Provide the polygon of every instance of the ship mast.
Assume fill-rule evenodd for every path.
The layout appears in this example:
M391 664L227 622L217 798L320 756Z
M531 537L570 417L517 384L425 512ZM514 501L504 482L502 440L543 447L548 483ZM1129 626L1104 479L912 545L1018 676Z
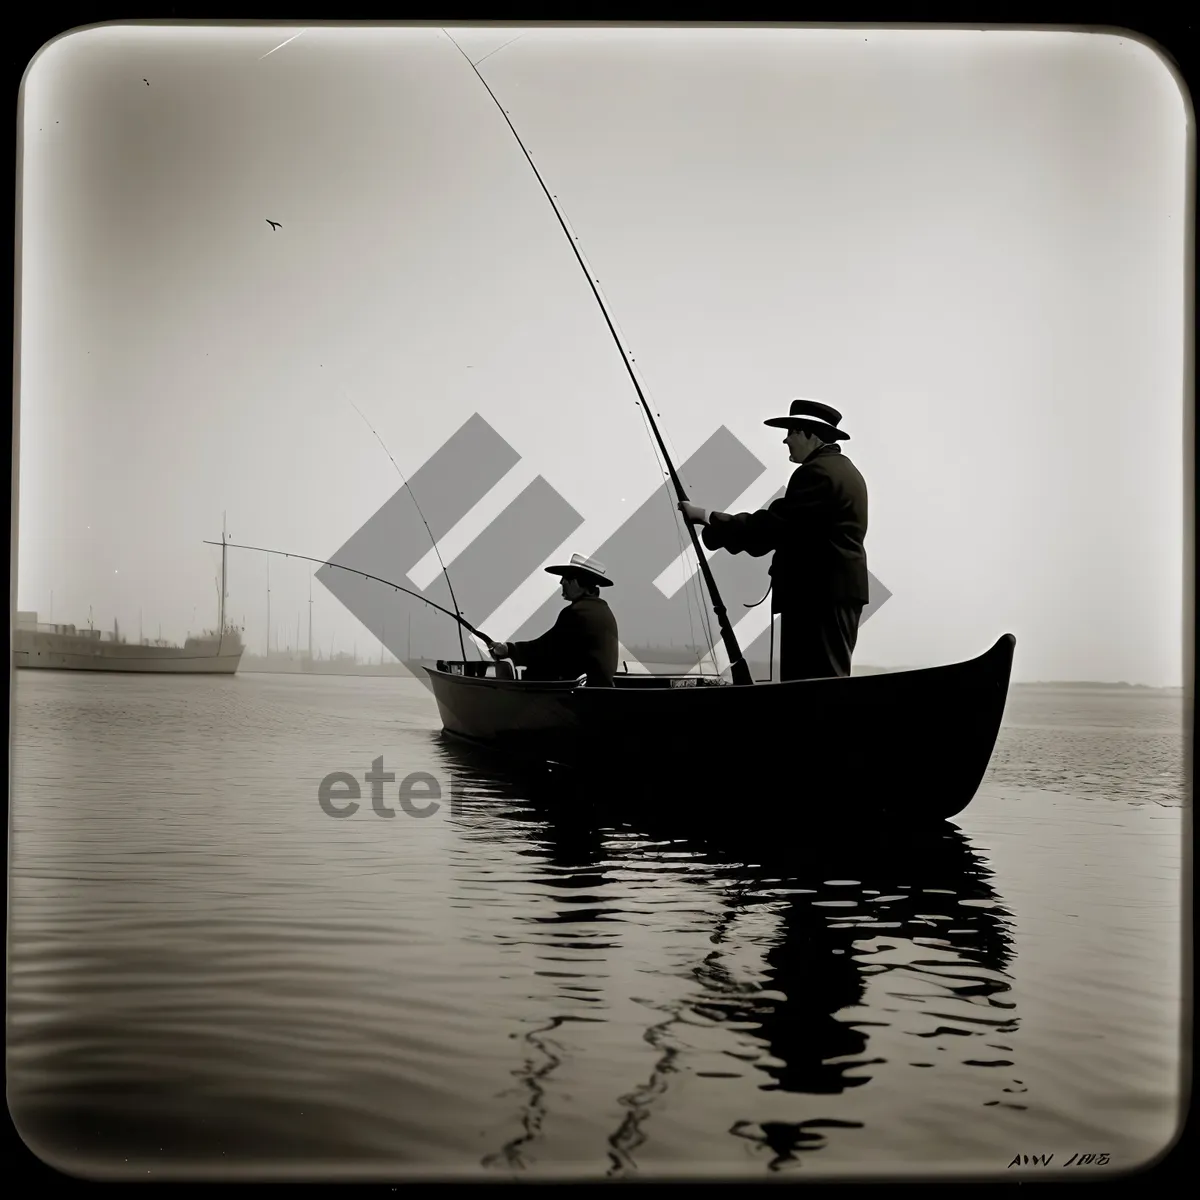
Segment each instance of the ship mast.
M223 639L225 628L226 582L227 550L227 537L226 514L223 510L222 543L221 580L219 615L218 655L220 655L223 644Z

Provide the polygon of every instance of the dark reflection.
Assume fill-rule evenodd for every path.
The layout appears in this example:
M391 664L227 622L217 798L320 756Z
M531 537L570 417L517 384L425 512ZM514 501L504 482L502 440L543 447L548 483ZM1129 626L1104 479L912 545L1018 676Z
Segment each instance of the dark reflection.
M752 1122L740 1121L735 1123L730 1132L737 1136L757 1143L771 1152L772 1157L767 1164L769 1169L776 1170L796 1162L799 1153L821 1149L827 1144L825 1137L819 1130L829 1128L855 1129L864 1127L861 1122L854 1122L820 1119L795 1123L774 1121L766 1121L756 1126Z
M618 1127L608 1138L610 1149L610 1162L609 1177L616 1177L637 1171L634 1153L647 1139L643 1126L651 1114L653 1103L666 1093L671 1075L675 1073L678 1049L669 1042L670 1030L681 1018L681 1009L677 1006L665 1009L665 1018L647 1029L643 1038L659 1052L646 1083L621 1096L618 1101L627 1112Z
M764 1087L792 1092L830 1094L866 1084L871 1076L862 1069L880 1060L867 1057L869 1024L844 1022L835 1014L862 1004L869 977L890 969L884 962L880 971L855 944L872 937L883 939L874 953L885 954L889 938L915 939L953 957L945 962L933 958L903 959L905 970L918 969L951 1000L982 1001L976 1020L1000 1033L1011 1028L1009 985L1003 976L1011 958L1011 938L985 869L960 831L950 826L914 839L876 839L865 833L852 843L824 842L798 849L781 884L806 887L812 891L788 899L781 911L777 941L767 954L765 989L782 993L785 999L772 1003L728 993L712 973L704 980L714 995L701 1007L706 1015L739 1022L756 1021L774 1064L760 1067L773 1081ZM772 902L770 886L745 898L746 906Z
M606 878L603 863L639 862L668 877L686 868L689 881L720 891L724 912L712 931L713 950L693 968L693 993L649 1025L643 1035L660 1053L647 1081L620 1099L627 1115L610 1137L612 1174L632 1173L654 1104L679 1068L670 1030L689 1014L735 1027L743 1048L728 1051L731 1075L759 1072L762 1090L826 1097L869 1085L886 1060L871 1051L871 1028L893 1024L892 1014L904 1012L912 1046L904 1066L994 1070L997 1086L989 1103L1020 1107L1011 1036L1017 1029L1007 972L1012 958L1011 918L993 889L991 872L960 830L945 821L923 829L874 829L868 822L808 825L800 808L760 796L746 800L739 820L720 827L689 822L678 806L657 809L638 796L580 794L550 773L513 770L491 756L447 742L440 749L464 791L506 801L492 810L488 836L512 838L522 826L536 831L537 854L550 868L579 870L589 886ZM827 1130L856 1127L855 1121L754 1122L749 1114L728 1132L761 1144L776 1171L827 1145ZM765 954L766 978L741 983L725 964L726 951L737 944L739 919L766 905L778 923ZM869 1004L874 1021L857 1018L874 975L883 977ZM644 839L692 852L686 860L664 857Z
M547 950L595 949L603 952L620 948L616 935L602 943L579 941L573 930L580 925L614 920L620 911L601 903L587 908L570 902L566 894L577 889L593 894L612 881L611 868L625 860L639 861L622 851L620 833L628 828L621 820L609 821L593 796L564 791L564 779L552 773L513 771L493 756L446 739L436 745L455 783L461 834L468 841L523 838L529 843L516 852L540 862L539 883L562 891L565 900L552 915L518 918L545 926L564 925L566 938L538 941ZM522 1133L482 1159L484 1167L525 1168L527 1149L540 1133L546 1114L546 1082L562 1061L563 1047L549 1035L576 1017L560 1014L521 1036L525 1046L524 1062L516 1074L526 1093L519 1120ZM634 1153L646 1138L642 1126L651 1113L654 1101L665 1092L677 1050L668 1042L669 1029L680 1020L680 1011L668 1011L642 1035L659 1053L648 1080L617 1098L626 1114L608 1138L611 1177L637 1171Z
M486 1167L502 1166L524 1168L527 1164L524 1153L526 1147L540 1136L547 1110L544 1082L562 1062L563 1047L549 1035L573 1018L557 1016L536 1029L528 1031L523 1037L527 1050L522 1068L516 1073L521 1089L526 1093L521 1114L522 1133L508 1142L498 1152L484 1156L481 1163Z
M435 744L454 782L460 832L466 842L523 840L516 853L539 863L538 883L562 896L552 915L515 915L514 922L540 926L538 945L548 952L592 951L602 954L620 948L616 936L599 940L581 940L580 927L611 921L617 913L597 896L611 880L603 865L612 858L606 848L606 830L596 821L553 801L557 780L551 777L512 776L490 756L446 739ZM530 1165L529 1147L539 1139L547 1113L546 1085L567 1053L554 1034L569 1023L590 1020L575 1013L559 1013L516 1036L522 1042L522 1065L514 1073L522 1100L518 1120L521 1132L480 1160L485 1168L523 1169ZM579 993L564 998L579 1003Z
M560 778L550 771L513 771L495 756L446 738L434 738L434 749L453 779L460 814L468 817L467 826L486 838L496 827L504 829L500 836L511 841L511 825L524 823L543 846L527 852L558 867L582 871L594 867L607 857L604 825L596 819L600 812L593 802L563 804ZM502 822L499 826L492 824L493 818ZM469 818L479 816L479 824Z

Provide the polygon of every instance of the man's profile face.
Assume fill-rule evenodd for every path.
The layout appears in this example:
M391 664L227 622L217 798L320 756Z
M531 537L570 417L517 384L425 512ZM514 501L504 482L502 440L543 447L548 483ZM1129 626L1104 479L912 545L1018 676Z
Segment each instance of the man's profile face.
M789 456L793 462L801 462L821 444L819 439L799 428L792 428L786 431L784 443L789 448Z
M571 576L567 575L563 577L562 588L562 595L565 600L572 601L580 597L585 594L583 589L577 580Z

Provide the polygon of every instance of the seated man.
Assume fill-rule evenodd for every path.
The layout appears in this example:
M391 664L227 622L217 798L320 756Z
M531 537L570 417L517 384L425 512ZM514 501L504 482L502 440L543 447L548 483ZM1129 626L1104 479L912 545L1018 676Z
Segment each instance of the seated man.
M599 589L613 584L605 577L603 564L574 553L569 564L548 566L545 571L562 577L562 595L567 604L550 630L532 641L506 643L489 641L489 650L496 659L508 658L515 664L526 668L524 678L530 680L572 680L586 674L588 686L612 686L619 656L617 624L610 607L599 594Z

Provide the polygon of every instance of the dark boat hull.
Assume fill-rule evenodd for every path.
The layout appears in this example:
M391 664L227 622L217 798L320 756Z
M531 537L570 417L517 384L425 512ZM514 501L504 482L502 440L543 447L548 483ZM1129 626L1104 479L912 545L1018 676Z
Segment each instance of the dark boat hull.
M844 820L886 814L940 820L959 814L975 795L990 762L1006 704L1016 639L1005 634L985 654L966 662L921 670L860 677L753 684L749 686L680 686L681 678L624 676L615 688L590 688L574 683L536 683L465 674L461 664L440 664L428 672L445 733L522 763L557 765L602 789L616 787L654 792L663 802L728 815L767 789L782 790L777 802L809 810L834 806Z

